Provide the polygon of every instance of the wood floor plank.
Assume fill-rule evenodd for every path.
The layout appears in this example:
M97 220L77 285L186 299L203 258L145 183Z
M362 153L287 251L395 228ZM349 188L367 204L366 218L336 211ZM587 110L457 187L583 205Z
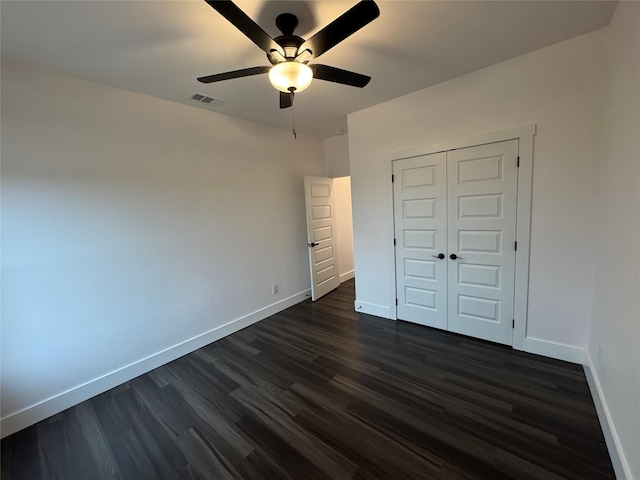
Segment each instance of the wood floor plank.
M517 351L508 347L403 322L394 322L353 312L354 284L352 279L315 303L308 300L2 440L2 478L8 480L92 480L327 479L546 480L615 479L614 473L583 370L580 366Z

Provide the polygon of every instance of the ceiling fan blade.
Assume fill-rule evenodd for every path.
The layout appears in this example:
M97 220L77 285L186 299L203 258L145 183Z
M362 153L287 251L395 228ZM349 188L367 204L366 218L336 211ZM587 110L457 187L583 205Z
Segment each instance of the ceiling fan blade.
M198 81L202 83L212 83L232 79L255 75L267 73L273 67L267 66L260 66L258 67L254 67L238 70L221 73L197 78Z
M205 0L206 2L252 41L260 48L267 53L273 50L278 52L284 56L285 54L282 48L257 24L230 0Z
M312 58L318 57L354 33L378 17L380 13L379 8L373 0L363 0L321 30L302 44L298 50L298 55L306 50L310 50Z
M371 79L371 77L353 72L325 65L317 64L309 65L313 72L313 77L318 79L352 86L361 88L367 85Z
M291 93L279 92L280 94L280 108L282 109L292 107L293 103L293 94Z

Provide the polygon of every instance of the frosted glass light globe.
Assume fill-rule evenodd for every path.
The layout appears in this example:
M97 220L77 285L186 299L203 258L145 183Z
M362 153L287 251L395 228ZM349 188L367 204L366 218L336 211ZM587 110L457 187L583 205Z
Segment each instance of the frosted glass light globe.
M269 78L272 85L278 90L289 94L293 91L297 93L307 88L310 84L313 77L313 73L310 67L305 64L294 61L286 61L273 66L269 72Z

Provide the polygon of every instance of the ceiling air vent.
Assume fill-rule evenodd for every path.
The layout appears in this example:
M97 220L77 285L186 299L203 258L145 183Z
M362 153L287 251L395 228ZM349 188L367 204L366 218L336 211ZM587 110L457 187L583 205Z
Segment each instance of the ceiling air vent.
M190 96L190 99L198 102L206 104L213 107L217 107L222 105L226 102L221 99L209 96L199 93L195 93Z

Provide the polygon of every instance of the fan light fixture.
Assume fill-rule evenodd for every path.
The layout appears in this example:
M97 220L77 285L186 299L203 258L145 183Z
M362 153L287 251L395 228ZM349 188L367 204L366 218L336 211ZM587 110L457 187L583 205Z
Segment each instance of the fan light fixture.
M197 81L206 84L269 73L270 82L279 92L279 109L293 108L294 94L307 88L314 78L325 81L361 88L365 87L371 79L369 76L338 68L320 64L308 64L380 16L380 11L374 0L361 0L354 6L306 40L294 33L299 20L293 13L280 13L275 20L276 27L283 34L273 38L239 8L232 0L221 1L205 0L208 4L262 50L266 53L269 65L252 67L199 77Z
M269 78L272 85L278 90L286 93L299 92L307 88L310 84L313 77L313 73L310 67L305 64L294 61L287 61L278 64L272 67L269 72Z

